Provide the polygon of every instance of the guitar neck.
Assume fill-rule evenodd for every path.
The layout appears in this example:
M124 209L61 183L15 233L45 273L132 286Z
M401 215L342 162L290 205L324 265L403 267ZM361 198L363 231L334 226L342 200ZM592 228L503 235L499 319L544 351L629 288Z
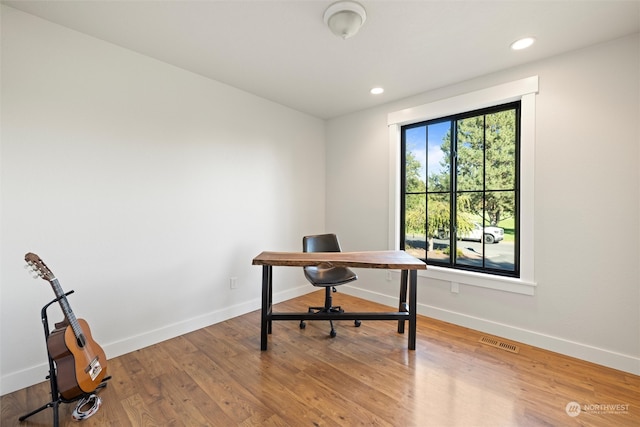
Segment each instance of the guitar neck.
M51 278L50 283L58 300L63 313L70 325L78 342L82 345L84 344L84 336L82 332L82 329L73 311L59 282L56 278Z

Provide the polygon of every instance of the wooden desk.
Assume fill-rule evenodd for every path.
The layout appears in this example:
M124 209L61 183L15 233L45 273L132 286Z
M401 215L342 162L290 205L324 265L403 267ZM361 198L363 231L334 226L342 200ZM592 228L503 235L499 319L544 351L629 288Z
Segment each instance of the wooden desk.
M408 349L415 350L416 343L416 309L417 287L417 270L426 268L426 264L403 251L369 251L365 252L312 252L308 253L292 252L263 252L253 259L252 265L263 265L262 286L261 345L261 351L267 350L267 337L272 331L272 321L279 320L398 320L398 333L404 333L405 320L409 320ZM325 265L339 267L397 269L401 270L399 305L398 312L377 312L313 313L304 312L278 313L272 311L272 266L302 267Z

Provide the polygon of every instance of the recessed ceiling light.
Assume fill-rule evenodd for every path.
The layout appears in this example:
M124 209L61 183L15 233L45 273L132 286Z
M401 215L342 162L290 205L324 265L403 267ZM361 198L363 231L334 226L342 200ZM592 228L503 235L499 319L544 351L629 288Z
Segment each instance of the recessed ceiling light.
M371 95L372 94L375 95L382 94L384 92L384 88L380 87L375 87L370 90Z
M534 44L536 38L532 37L526 37L513 42L510 46L512 50L520 50L525 49L529 47Z

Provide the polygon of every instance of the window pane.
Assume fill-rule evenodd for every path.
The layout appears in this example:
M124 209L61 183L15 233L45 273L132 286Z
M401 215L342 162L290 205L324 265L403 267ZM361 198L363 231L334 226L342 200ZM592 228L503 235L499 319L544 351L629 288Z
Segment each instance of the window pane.
M456 230L457 248L455 260L456 265L472 266L480 268L484 266L484 256L482 207L478 213L477 206L483 206L482 193L458 193L457 198Z
M491 225L499 225L502 221L516 218L515 203L515 191L499 191L497 192L487 192L485 198L485 213L484 217L487 223Z
M428 210L428 249L427 256L428 260L450 264L450 250L451 246L450 223L450 195L445 193L428 194L428 202L427 206Z
M428 191L448 191L450 188L451 134L451 122L447 121L428 125L427 141L428 181Z
M515 214L515 191L507 191L503 192L488 192L484 201L486 208L484 216L467 211L458 210L457 221L457 254L454 264L464 266L470 266L513 273L516 269L515 230L516 219ZM463 193L458 196L459 205L466 204L460 200L477 198L477 193ZM500 209L494 210L491 206L498 206L497 200L510 207L512 214Z
M410 194L405 196L405 251L410 254L421 259L426 259L426 203L425 194Z
M515 191L506 191L504 192L497 192L487 193L487 207L492 205L491 199L500 200L502 205L510 208L508 213L506 209L493 211L488 208L487 211L492 218L491 222L486 222L485 237L485 252L486 258L485 267L514 273L516 264L516 237L515 233L516 215L514 211L515 201ZM497 224L492 227L491 224ZM502 234L502 240L499 239Z
M467 190L483 190L484 174L484 116L478 116L460 120L457 121L457 189L462 191Z
M516 115L515 110L509 110L486 115L486 190L510 190L515 189L516 183Z
M426 160L427 158L425 146L426 142L426 126L410 128L405 130L405 142L406 146L405 159L405 178L406 186L405 191L409 193L414 192L424 192L426 183Z

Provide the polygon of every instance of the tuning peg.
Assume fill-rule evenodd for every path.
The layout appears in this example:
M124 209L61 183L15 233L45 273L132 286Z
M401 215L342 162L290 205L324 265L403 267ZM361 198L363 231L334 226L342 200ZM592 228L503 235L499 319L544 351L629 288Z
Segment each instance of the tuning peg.
M34 279L38 279L40 277L40 273L37 270L33 269L32 265L28 264L23 267L32 275L32 276Z

